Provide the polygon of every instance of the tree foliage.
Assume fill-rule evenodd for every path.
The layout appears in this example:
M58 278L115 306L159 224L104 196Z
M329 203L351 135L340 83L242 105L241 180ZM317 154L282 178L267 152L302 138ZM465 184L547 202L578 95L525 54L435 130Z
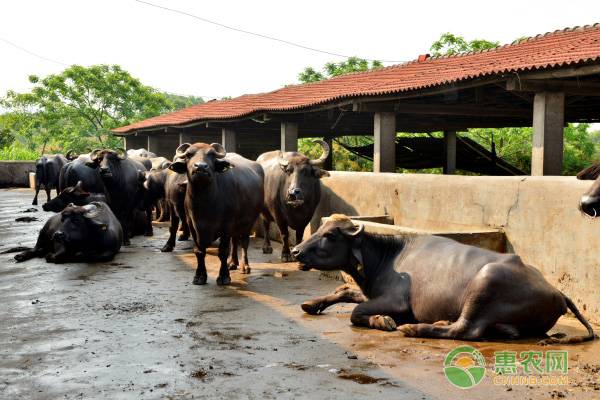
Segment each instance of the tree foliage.
M493 48L499 46L499 42L495 41L490 41L482 39L476 39L469 41L465 40L462 36L458 36L451 33L443 33L440 38L433 43L430 49L433 56L454 55L461 53L484 50Z
M28 78L33 87L30 92L24 93L8 92L1 105L9 111L0 121L0 131L4 137L17 145L41 152L67 151L68 148L83 152L86 148L103 147L114 148L122 146L122 140L110 133L111 129L203 101L199 98L188 98L181 96L162 93L142 83L118 65L95 65L88 67L73 65L61 72L43 77L32 75Z
M322 71L318 71L311 67L306 67L298 76L299 81L303 83L315 82L348 73L365 71L380 68L383 66L380 61L374 60L370 62L367 60L356 57L349 57L347 60L339 62L330 62L325 64Z

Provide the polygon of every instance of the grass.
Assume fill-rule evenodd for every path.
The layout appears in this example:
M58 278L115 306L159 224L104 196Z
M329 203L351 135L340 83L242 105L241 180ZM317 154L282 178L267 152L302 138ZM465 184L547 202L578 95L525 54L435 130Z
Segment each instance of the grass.
M33 161L39 158L39 154L35 151L30 150L22 147L12 145L14 146L8 146L0 149L0 160L4 161L11 160L26 160Z

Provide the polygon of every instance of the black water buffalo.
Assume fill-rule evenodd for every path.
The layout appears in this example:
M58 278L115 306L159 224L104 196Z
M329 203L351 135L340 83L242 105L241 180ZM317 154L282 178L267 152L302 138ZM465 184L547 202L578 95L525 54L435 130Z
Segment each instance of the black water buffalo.
M181 220L182 228L182 233L178 239L180 241L189 239L189 229L185 212L185 199L187 182L187 178L186 174L177 173L169 169L164 170L152 170L146 174L146 180L144 184L145 191L144 196L144 209L163 201L169 209L170 218L169 238L161 250L163 252L168 252L172 251L175 245L175 238Z
M97 262L111 260L119 250L124 237L120 224L106 203L100 202L93 202L84 206L69 205L62 212L51 217L46 223L40 232L34 248L18 254L14 258L19 262L36 257L45 257L48 262L60 263L65 262Z
M31 205L38 205L38 194L42 186L43 186L47 196L47 201L50 201L51 197L51 189L55 189L58 196L59 190L59 182L60 172L63 167L68 161L63 155L59 154L55 155L49 155L40 157L35 164L36 171L35 180L35 195Z
M323 148L323 153L319 159L313 160L298 152L289 152L273 151L264 153L258 157L257 162L263 167L265 175L265 191L264 208L262 213L265 235L263 247L263 253L270 254L272 250L268 233L271 221L275 221L281 234L283 243L281 259L285 262L292 261L289 248L289 227L295 230L297 244L301 242L305 228L309 223L320 200L320 178L329 176L329 172L320 168L329 155L330 149L326 141L316 140Z
M215 239L220 238L218 254L221 263L217 284L222 285L230 283L229 265L227 261L231 239L235 250L238 244L242 247L242 272L247 273L251 271L248 265L247 250L251 230L262 209L264 192L263 185L264 176L261 166L236 154L227 154L223 146L217 143L210 144L200 143L191 144L185 143L178 148L171 169L178 173L186 173L188 182L186 187L185 210L189 226L194 242L194 250L197 260L197 269L193 280L193 284L206 284L207 276L205 261L206 249ZM237 265L237 251L232 251L231 266Z
M106 150L94 150L90 155L90 160L86 165L94 169L98 169L103 182L109 195L111 208L119 220L122 226L124 243L126 245L131 244L129 239L133 232L135 211L141 207L143 192L143 183L145 179L144 171L147 169L139 162L128 158L126 153L120 154L116 151L104 149ZM147 224L146 236L152 235L152 230L151 219L148 219Z
M581 198L579 207L581 211L593 218L600 216L600 163L583 170L577 174L577 178L583 180L594 180L594 181L589 189Z
M88 167L87 164L91 162L89 155L81 155L64 165L60 172L59 185L60 192L64 191L67 187L72 187L77 186L78 182L82 182L82 189L88 192L95 193L102 193L107 194L106 189L98 169Z
M106 203L108 203L105 193L91 193L86 191L83 187L83 182L79 181L75 186L68 187L61 191L58 196L43 205L42 207L44 211L60 212L68 206L68 205L73 204L78 206L82 206L90 203L96 201L96 202L100 201Z
M593 340L595 336L592 328L569 298L549 284L538 270L525 264L515 254L502 254L459 243L447 238L425 235L399 236L364 233L364 225L355 225L347 216L335 214L307 240L294 248L292 253L303 265L302 269L315 268L321 270L341 269L351 275L357 282L362 292L343 287L332 295L306 302L301 307L308 313L315 314L338 302L351 302L360 303L351 314L352 324L384 330L401 330L406 336L474 340L486 337L541 337L553 326L560 316L570 310L588 330L588 335L568 338L549 337L545 343L569 343Z

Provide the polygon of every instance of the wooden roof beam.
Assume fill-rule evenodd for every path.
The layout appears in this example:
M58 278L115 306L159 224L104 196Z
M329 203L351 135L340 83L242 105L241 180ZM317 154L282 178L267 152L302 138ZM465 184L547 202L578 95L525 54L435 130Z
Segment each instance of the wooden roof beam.
M465 105L426 104L419 104L396 102L398 103L360 103L356 102L353 107L354 112L393 112L403 114L419 114L440 115L463 116L492 117L529 117L531 114L531 110L527 108L508 108Z
M600 83L595 82L577 81L555 80L542 81L534 80L511 78L506 82L506 90L517 92L563 92L571 95L594 96L600 96Z

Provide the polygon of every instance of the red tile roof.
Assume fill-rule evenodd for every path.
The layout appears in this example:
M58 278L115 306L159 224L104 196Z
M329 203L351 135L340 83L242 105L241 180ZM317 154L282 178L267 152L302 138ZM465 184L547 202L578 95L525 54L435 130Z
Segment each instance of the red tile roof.
M352 73L319 82L289 86L267 93L245 95L229 100L213 101L196 105L174 112L147 119L133 124L115 129L114 133L125 133L146 128L185 125L194 122L242 118L259 112L298 110L347 98L392 94L433 87L465 80L505 73L518 72L553 68L600 60L600 23L590 26L571 28L529 38L514 44L506 45L483 51L443 57L432 57L367 72Z

